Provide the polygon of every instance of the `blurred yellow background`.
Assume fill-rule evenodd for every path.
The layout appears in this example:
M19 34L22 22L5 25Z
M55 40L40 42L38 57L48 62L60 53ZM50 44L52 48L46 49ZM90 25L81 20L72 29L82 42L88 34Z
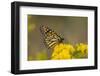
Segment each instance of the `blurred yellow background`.
M40 26L43 25L47 26L53 30L59 35L64 38L64 43L69 44L69 43L74 46L78 43L80 43L89 44L87 43L88 37L87 39L88 35L87 36L88 32L88 18L86 17L65 16L52 16L36 15L29 15L27 16L28 22L28 58L29 62L31 60L46 60L51 59L51 58L53 51L54 50L48 49L44 44L43 39L42 35L43 36L40 31Z

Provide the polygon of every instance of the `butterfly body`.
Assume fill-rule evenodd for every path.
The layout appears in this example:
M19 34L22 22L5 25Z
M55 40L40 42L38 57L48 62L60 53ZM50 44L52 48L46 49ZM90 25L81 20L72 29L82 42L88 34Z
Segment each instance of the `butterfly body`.
M41 26L40 29L41 33L42 33L45 45L46 45L50 48L52 48L56 45L63 42L64 39L59 36L58 34L48 27L46 26Z

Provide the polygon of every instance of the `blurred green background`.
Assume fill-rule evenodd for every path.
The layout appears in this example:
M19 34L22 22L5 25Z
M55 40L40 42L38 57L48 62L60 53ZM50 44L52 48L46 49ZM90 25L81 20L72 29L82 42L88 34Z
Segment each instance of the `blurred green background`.
M73 45L77 44L78 43L85 43L87 44L88 25L88 18L86 17L69 16L50 16L44 15L46 16L42 15L29 15L27 16L28 20L28 59L29 61L34 60L46 60L50 59L52 52L52 50L47 48L44 44L43 41L43 37L41 36L43 36L40 31L40 26L43 25L47 26L53 30L59 35L64 38L64 43L69 43Z

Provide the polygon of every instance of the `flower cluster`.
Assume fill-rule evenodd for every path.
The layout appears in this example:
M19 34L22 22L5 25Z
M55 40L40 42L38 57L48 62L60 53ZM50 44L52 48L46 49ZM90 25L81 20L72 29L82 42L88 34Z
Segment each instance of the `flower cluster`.
M73 58L87 58L88 56L88 46L86 44L80 43L81 44L77 44L75 48L75 51L72 55Z
M53 60L67 59L81 58L87 58L88 54L87 56L88 52L88 49L86 44L81 43L76 45L75 47L69 44L65 44L61 43L61 44L56 45L54 48L51 58Z

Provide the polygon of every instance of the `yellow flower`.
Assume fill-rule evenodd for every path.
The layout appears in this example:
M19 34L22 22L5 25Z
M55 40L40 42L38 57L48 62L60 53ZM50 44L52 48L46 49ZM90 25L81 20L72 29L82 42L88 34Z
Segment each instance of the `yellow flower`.
M68 44L64 44L63 43L56 45L54 48L54 50L52 54L51 59L55 60L62 59L71 59L71 53L75 51L75 50L72 45Z
M51 58L53 60L67 59L74 59L83 58L87 58L88 56L88 45L86 44L82 44L84 43L77 44L74 48L72 45L68 44L65 44L61 43L57 45L56 45L53 50L53 52Z
M84 55L84 53L88 53L88 49L87 44L79 43L81 44L77 44L76 47L77 49L75 50L81 51Z
M75 48L75 52L73 52L72 57L73 58L87 58L88 56L88 45L87 44L79 43L81 44L77 44Z
M34 24L29 24L28 27L28 32L32 32L36 27L36 25Z

